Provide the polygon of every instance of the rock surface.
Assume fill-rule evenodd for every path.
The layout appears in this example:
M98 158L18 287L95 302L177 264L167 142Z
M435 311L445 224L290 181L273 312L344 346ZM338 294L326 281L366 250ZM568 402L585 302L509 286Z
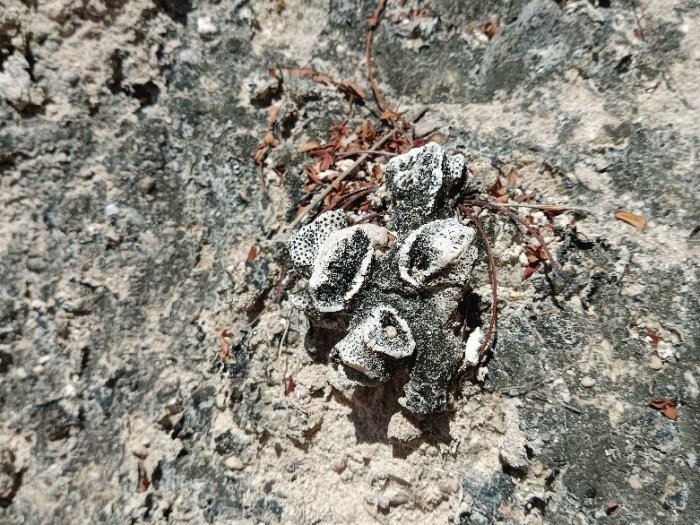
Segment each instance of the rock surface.
M420 131L439 129L446 150L464 155L478 189L489 189L498 174L513 170L525 191L536 191L539 202L586 209L553 217L520 209L542 229L562 268L559 278L538 271L523 281L522 232L499 214L485 217L498 265L500 315L496 342L482 382L466 382L449 413L410 423L421 431L402 432L392 381L377 389L356 387L352 406L339 396L322 357L309 355L304 344L309 325L284 297L273 301L284 258L277 235L291 219L302 194L304 157L296 151L308 140L325 141L331 125L348 119L348 102L336 88L302 77L268 78L267 70L278 65L310 67L369 89L362 72L367 19L376 5L368 1L55 0L50 2L4 0L0 14L0 523L176 522L211 523L412 523L699 523L698 477L700 305L698 300L700 123L697 107L700 87L700 6L696 1L461 0L389 2L374 37L373 64L383 95L411 114L428 107ZM268 128L271 107L278 107L275 146L261 172L251 158ZM483 327L490 290L483 260L474 269L474 306ZM645 218L643 231L613 217L620 208ZM676 408L661 410L650 402L676 399ZM356 122L374 117L356 105ZM388 440L388 427L411 440Z

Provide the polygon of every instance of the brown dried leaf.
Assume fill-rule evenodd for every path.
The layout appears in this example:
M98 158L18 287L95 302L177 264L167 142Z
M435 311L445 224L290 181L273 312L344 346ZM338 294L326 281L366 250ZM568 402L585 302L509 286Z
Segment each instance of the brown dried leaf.
M248 262L250 262L254 260L257 256L259 252L259 248L255 245L252 245L247 255L246 260Z
M675 422L678 416L677 401L675 398L667 398L665 399L654 400L650 401L649 405L654 408L661 411L665 417Z
M285 385L284 393L285 397L289 396L295 391L296 387L296 383L293 378L291 375Z
M310 140L305 143L297 149L298 154L299 153L304 153L315 149L320 147L320 145L317 141Z
M334 164L334 159L333 155L329 154L325 154L321 159L319 167L319 171L324 171L330 169Z
M280 106L271 106L269 110L269 123L271 127L276 121L280 110Z
M376 137L376 132L373 125L369 121L365 121L359 129L359 135L364 139L373 143Z
M351 81L346 80L339 83L338 88L342 91L349 95L362 100L366 97L364 90L357 84Z
M323 186L323 182L317 174L314 168L310 166L309 165L309 169L306 170L307 175L312 182L319 186Z
M508 172L506 177L507 181L507 185L511 187L517 187L518 185L517 171L513 168L511 168Z
M138 475L137 488L137 492L144 492L148 489L150 485L150 481L147 473L143 463L139 460L137 470Z
M620 220L629 224L640 230L644 230L647 224L646 218L623 210L618 210L614 215L616 219Z
M386 110L381 113L381 114L379 118L383 120L395 121L399 119L400 115L397 113L391 110Z
M262 145L268 146L273 148L277 146L278 145L278 141L275 137L273 133L269 130L264 136L262 141Z
M648 341L653 348L657 348L659 343L660 339L659 335L654 332L650 330L648 330L645 334L646 337Z
M499 29L499 27L497 23L489 21L485 25L483 29L484 34L490 39L491 39L498 33Z
M531 264L532 265L526 267L523 272L523 280L527 280L530 277L536 272L539 267L539 263L535 262L537 263Z
M261 165L269 149L269 147L264 145L260 145L262 146L259 146L255 153L254 152L253 158L256 164Z
M230 351L229 343L227 338L230 337L231 333L230 331L225 329L221 331L219 335L220 341L220 346L218 356L221 360L228 364L232 363L234 361L233 356Z
M314 78L315 81L320 83L329 84L336 84L335 80L331 77L329 75L323 74L317 74Z

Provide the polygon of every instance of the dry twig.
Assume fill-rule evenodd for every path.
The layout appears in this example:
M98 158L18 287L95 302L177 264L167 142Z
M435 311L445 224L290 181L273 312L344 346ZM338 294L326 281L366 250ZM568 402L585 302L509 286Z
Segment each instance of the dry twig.
M469 217L474 224L484 245L487 256L488 265L492 291L492 303L491 314L487 331L482 341L478 351L479 360L486 353L491 342L497 323L498 297L498 287L495 261L490 242L482 224L474 213L466 207L460 206L460 210Z

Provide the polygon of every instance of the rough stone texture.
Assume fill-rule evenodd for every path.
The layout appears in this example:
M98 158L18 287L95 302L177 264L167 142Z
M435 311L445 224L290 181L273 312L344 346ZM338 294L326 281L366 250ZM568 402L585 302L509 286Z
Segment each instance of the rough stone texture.
M559 216L545 233L564 268L561 280L538 273L522 282L519 230L499 217L485 221L498 259L502 316L485 380L466 384L449 414L410 423L422 434L409 442L388 441L387 428L398 407L391 395L399 385L359 392L352 407L336 394L322 357L310 357L303 345L308 326L285 299L268 307L284 256L274 236L290 218L301 191L301 143L325 139L330 126L347 118L347 101L333 88L290 77L280 87L264 73L277 64L307 66L360 83L366 19L375 3L347 1L133 0L4 1L0 16L0 521L10 523L237 522L626 523L697 523L700 519L698 468L700 345L698 278L699 171L700 4L696 1L644 0L640 2L520 0L431 2L429 17L409 18L419 2L389 2L374 41L374 65L385 96L409 110L430 107L419 129L439 127L448 151L464 154L479 188L489 187L497 167L516 168L524 188L537 191L542 202L583 206L591 213ZM271 153L267 167L285 165L285 179L264 170L269 195L263 196L251 155L266 130L269 104L280 105L280 145ZM643 232L612 218L620 207L644 216L649 224ZM648 406L651 398L679 398L677 421ZM476 267L475 305L489 293L484 267ZM259 256L246 263L251 244L260 246ZM660 370L647 364L654 354L664 362ZM591 388L580 384L586 375L596 380Z

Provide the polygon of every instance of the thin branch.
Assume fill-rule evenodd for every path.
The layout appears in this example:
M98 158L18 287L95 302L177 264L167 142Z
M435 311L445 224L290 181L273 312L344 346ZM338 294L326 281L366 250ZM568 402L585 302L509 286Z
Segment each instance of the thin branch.
M487 331L482 341L478 351L479 360L486 353L491 342L497 323L498 299L498 284L494 258L490 242L482 224L474 213L466 207L460 206L460 210L467 215L474 224L484 245L487 256L488 266L492 291L492 303L491 314Z
M360 199L374 192L379 186L378 184L368 188L364 188L353 192L348 195L342 202L341 200L340 208L346 209L359 199Z
M477 200L469 200L463 202L466 204L472 206L480 206L484 207L490 204L496 204L500 207L527 208L535 209L545 211L567 211L584 213L589 214L595 213L590 209L579 207L573 207L562 205L546 205L540 204L518 203L493 203L489 201Z
M397 153L378 151L360 150L348 152L342 153L337 153L335 157L346 157L355 155L360 154L364 154L382 156L398 156Z

